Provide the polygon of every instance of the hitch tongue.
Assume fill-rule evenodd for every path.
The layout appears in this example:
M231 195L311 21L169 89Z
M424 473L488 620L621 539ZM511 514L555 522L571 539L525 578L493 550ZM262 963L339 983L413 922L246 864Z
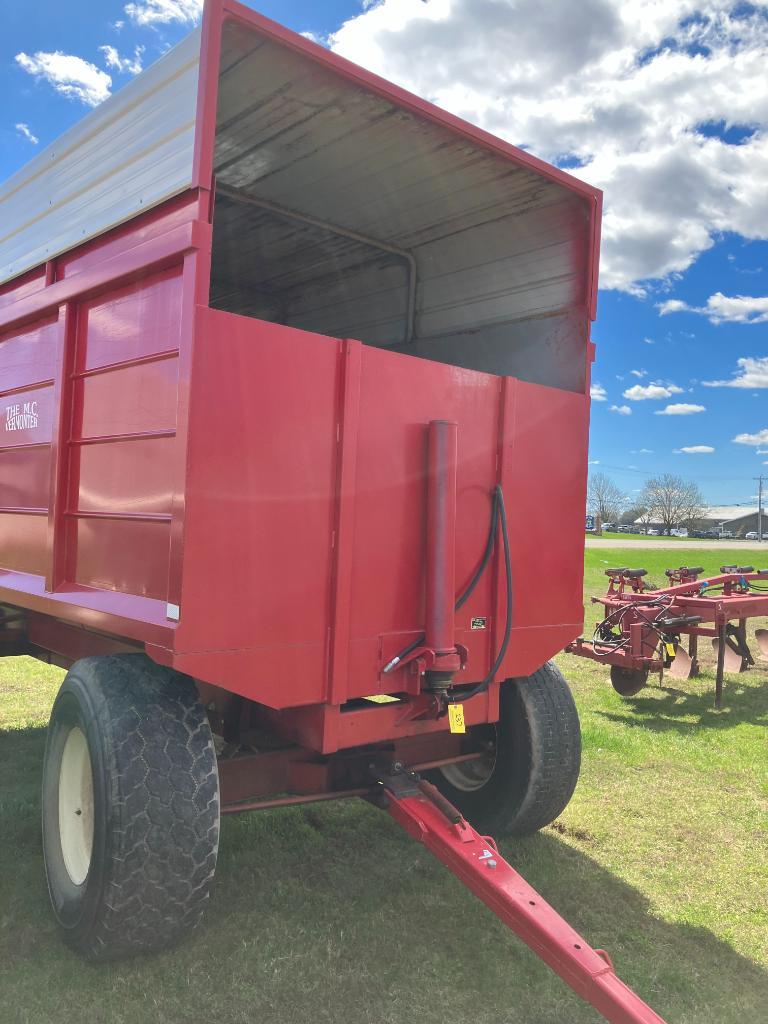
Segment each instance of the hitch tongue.
M478 833L434 786L421 780L416 773L396 764L384 771L373 771L377 782L370 799L383 808L414 838L423 844L431 853L478 897L582 998L593 1006L610 1024L664 1024L664 1020L616 976L609 957L601 950L595 950L525 881L499 853L493 840Z

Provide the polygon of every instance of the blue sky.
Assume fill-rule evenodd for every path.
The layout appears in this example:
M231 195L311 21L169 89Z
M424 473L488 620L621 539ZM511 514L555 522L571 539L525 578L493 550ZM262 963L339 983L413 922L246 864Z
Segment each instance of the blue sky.
M400 0L329 0L325 2L263 0L248 5L548 159L605 189L606 212L598 319L592 334L597 346L590 460L629 493L640 490L647 475L669 470L697 480L707 500L719 504L749 503L757 489L753 477L768 472L768 41L768 1L731 3L724 0L580 0ZM37 0L27 5L0 0L0 181L4 179L190 30L199 12L200 0Z

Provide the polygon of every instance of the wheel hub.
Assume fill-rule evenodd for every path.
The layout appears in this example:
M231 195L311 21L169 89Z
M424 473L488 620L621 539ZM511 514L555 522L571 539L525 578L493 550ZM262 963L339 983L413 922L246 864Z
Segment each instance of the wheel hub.
M445 779L458 790L468 792L480 789L490 780L496 765L497 747L496 725L477 727L478 732L482 729L483 734L480 743L482 756L473 760L442 766L440 770Z
M73 884L80 885L84 882L89 872L92 853L94 828L93 779L90 755L87 740L82 730L76 726L70 730L65 742L60 763L58 792L59 832L62 856L66 870Z

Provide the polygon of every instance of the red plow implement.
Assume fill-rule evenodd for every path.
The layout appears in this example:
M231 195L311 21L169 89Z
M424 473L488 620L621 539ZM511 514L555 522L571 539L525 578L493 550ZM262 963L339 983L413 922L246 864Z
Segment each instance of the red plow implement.
M717 657L715 692L715 707L721 707L725 672L743 672L756 664L747 640L747 623L750 618L768 616L768 569L721 565L719 575L701 578L702 567L682 567L666 570L669 586L658 589L646 583L646 569L614 568L604 570L610 581L607 593L591 600L604 606L605 616L596 627L591 642L579 637L566 648L567 652L610 665L612 686L623 696L633 696L646 685L649 673L669 671L672 677L686 679L699 675L698 642L700 637L711 638ZM768 658L768 629L757 629L755 635L761 655ZM682 640L687 637L687 650Z

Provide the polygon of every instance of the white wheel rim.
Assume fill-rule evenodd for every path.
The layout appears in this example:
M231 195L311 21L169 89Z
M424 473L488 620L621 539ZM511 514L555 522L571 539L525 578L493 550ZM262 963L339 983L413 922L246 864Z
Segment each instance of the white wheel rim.
M81 729L75 725L67 736L62 753L59 772L59 831L61 850L65 867L73 884L80 885L85 881L89 871L92 853L94 826L93 801L93 779L90 755L87 740Z

